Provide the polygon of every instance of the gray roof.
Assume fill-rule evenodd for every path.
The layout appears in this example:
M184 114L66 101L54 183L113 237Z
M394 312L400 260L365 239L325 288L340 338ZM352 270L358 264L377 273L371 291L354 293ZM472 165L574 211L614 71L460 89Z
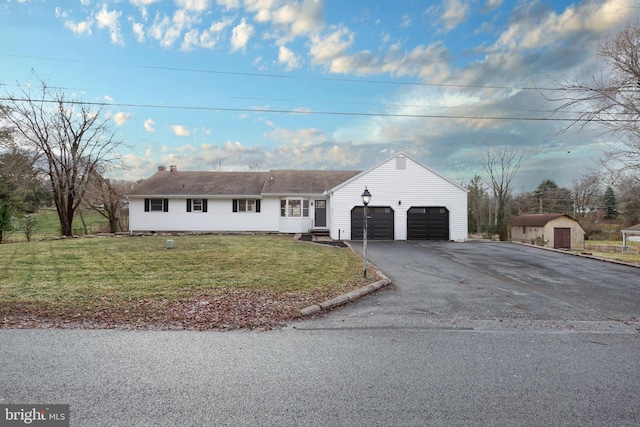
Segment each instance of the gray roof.
M277 170L266 172L203 172L171 170L167 171L159 171L139 184L127 195L132 196L256 196L264 194L290 195L303 194L322 194L361 172L358 171L315 171L293 170Z
M285 170L275 170L270 172L267 180L264 185L262 192L264 194L276 194L280 195L287 194L322 194L330 190L341 183L360 173L359 171L325 171Z

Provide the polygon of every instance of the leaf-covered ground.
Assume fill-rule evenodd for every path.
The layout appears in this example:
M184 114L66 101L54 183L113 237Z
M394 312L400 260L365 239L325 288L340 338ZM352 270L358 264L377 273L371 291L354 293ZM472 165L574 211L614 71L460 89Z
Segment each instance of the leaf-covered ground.
M124 306L118 306L107 300L91 310L43 310L36 306L25 305L0 319L0 328L74 328L97 329L144 329L167 330L216 330L249 329L268 330L283 326L299 318L301 309L310 305L324 297L301 293L287 293L267 291L256 292L230 289L212 294L204 292L195 297L175 301L150 299L141 300ZM364 281L344 288L344 293L368 283ZM335 292L335 297L341 292Z
M330 299L370 283L375 274L366 280L362 278L360 258L351 249L330 247L295 241L289 236L174 236L176 249L165 249L166 236L139 238L79 239L0 245L0 328L102 328L224 330L244 328L268 329L285 325L300 316L300 309Z

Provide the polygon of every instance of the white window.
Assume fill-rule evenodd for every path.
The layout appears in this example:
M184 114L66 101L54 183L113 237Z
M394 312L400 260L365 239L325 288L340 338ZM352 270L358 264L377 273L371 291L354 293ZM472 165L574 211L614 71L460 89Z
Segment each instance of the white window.
M241 212L254 212L255 210L255 200L249 199L239 199L238 202L238 211Z
M233 199L233 212L254 213L260 213L260 207L261 203L260 199Z
M309 200L299 199L287 199L285 200L281 200L281 217L309 217Z

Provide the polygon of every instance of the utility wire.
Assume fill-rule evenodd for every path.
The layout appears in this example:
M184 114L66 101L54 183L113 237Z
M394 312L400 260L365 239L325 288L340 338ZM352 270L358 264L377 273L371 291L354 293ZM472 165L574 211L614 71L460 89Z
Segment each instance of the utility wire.
M170 109L193 111L215 111L238 112L267 113L299 115L323 115L346 116L375 117L414 118L449 119L484 120L529 121L566 122L635 122L638 120L632 119L605 119L583 118L558 118L503 116L475 116L453 115L418 114L371 113L363 112L314 111L305 111L263 108L241 108L219 107L178 106L164 105L159 105L124 103L110 103L79 101L68 100L63 103L67 104L88 105L101 107L111 107L113 106L131 108ZM23 102L33 102L35 101L25 98L16 98L0 97L0 101ZM36 100L35 102L51 103L59 103L58 100Z
M301 76L269 73L256 73L206 69L195 69L183 67L170 67L147 65L125 65L93 61L88 61L73 59L36 56L0 53L0 56L51 61L79 63L92 64L102 66L106 66L131 67L145 69L167 71L175 71L193 73L200 73L264 78L299 80L321 81L376 84L385 85L410 86L441 87L471 89L505 89L512 90L565 91L580 90L575 88L540 87L532 86L477 85L445 83L406 82L390 80L359 79L336 77Z

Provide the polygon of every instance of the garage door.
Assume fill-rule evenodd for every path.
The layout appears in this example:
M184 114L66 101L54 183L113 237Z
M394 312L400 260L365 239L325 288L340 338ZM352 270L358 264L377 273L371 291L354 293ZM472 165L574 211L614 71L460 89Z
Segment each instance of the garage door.
M368 223L368 229L367 238L374 240L394 240L394 211L389 207L367 207L367 213L369 218ZM363 240L363 215L364 207L353 207L351 214L351 236L352 240Z
M443 207L411 207L407 213L407 240L449 240L449 211Z

